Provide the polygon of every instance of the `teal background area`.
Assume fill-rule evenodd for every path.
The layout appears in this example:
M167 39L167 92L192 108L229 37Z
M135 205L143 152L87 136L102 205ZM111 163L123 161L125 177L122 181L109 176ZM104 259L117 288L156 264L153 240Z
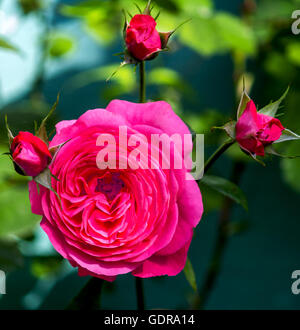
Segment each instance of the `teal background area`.
M282 181L279 159L274 158L266 169L251 161L243 176L241 186L249 200L249 210L248 214L238 206L234 207L233 220L249 220L248 230L231 238L226 249L221 271L207 304L206 309L300 309L300 297L291 293L291 275L293 271L300 268L300 239L299 196ZM181 47L177 52L163 57L163 61L183 74L186 80L190 82L197 91L201 107L196 109L187 99L186 106L196 112L206 108L223 109L224 113L232 113L234 93L232 79L232 64L229 56L216 56L209 58L201 58L187 48ZM29 268L30 258L28 256L24 267L9 274L7 281L7 294L0 297L0 309L63 309L80 288L89 278L79 278L75 271L66 263L63 275L49 282L38 280L31 275ZM54 18L54 25L60 26L79 37L80 43L75 58L47 65L47 77L44 89L47 100L52 103L60 87L76 73L110 62L110 55L120 50L119 44L110 49L102 48L86 36L77 23L60 16ZM28 90L34 71L34 64L39 58L38 50L34 50L34 42L39 34L37 22L28 22L27 30L17 37L20 44L32 41L26 65L19 63L14 76L8 75L7 69L18 62L14 57L0 52L0 79L8 84L4 89L2 103L7 104L26 98ZM144 281L147 308L186 309L192 296L192 290L182 274L176 277L148 279ZM198 285L200 286L209 262L216 235L218 212L211 212L202 219L195 232L195 236L189 254L196 272ZM76 118L88 109L106 106L106 102L98 98L100 83L81 88L75 96L67 91L62 92L59 117L63 119ZM130 274L118 278L114 285L106 285L102 297L102 309L136 309L134 278ZM38 240L24 247L24 250L53 251L46 236L41 230L37 228ZM219 0L215 2L217 8L238 14L241 1L223 1ZM225 176L229 175L231 163L226 157L215 167L215 173ZM73 1L62 1L67 4Z

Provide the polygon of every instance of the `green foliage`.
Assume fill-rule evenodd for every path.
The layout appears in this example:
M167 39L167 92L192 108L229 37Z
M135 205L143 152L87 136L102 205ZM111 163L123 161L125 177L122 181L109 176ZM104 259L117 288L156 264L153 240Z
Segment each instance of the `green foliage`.
M289 90L289 86L284 93L280 98L280 99L274 102L272 102L263 108L258 111L259 113L273 117L275 117L280 105L285 98Z
M206 175L201 179L201 183L207 185L211 188L225 196L228 197L234 201L239 204L246 210L248 210L248 206L247 199L243 192L238 186L231 182L226 179L219 177L210 175Z
M28 191L27 180L15 173L13 167L12 162L7 155L1 155L0 158L0 238L10 237L13 235L24 235L31 231L37 224L41 217L32 214L28 196ZM9 151L1 146L0 152L3 153Z
M187 280L194 291L197 292L198 289L197 288L196 276L191 262L189 258L188 257L184 268L184 273Z
M271 0L261 0L257 9L256 15L256 19L265 23L269 23L272 21L289 21L291 16L291 14L297 7L297 0L275 0L277 1Z
M129 94L136 90L136 79L135 74L131 66L125 66L119 69L119 64L109 64L111 65L104 66L78 74L77 76L73 77L70 83L70 88L74 89L81 88L90 84L98 82L106 82L108 77L110 77L116 70L117 74L113 75L106 85L102 90L102 94L105 99L110 100L124 94Z
M162 67L158 67L160 68L155 68L151 70L147 77L148 79L147 81L149 84L163 86L170 86L180 88L184 87L184 84L182 79L179 74L179 73L174 70L168 68Z
M285 55L280 53L280 52L275 51L268 54L264 64L265 70L270 74L276 78L279 79L287 84L291 82L295 76L296 72L294 66L288 61L287 60Z
M18 0L19 5L21 8L24 14L26 15L39 10L42 8L42 1L40 0Z
M23 264L23 257L18 248L17 243L10 241L1 239L0 242L0 267L2 271L8 272L14 270L14 269L22 266Z
M227 13L217 13L214 19L218 33L218 39L223 40L224 46L226 50L238 51L247 55L254 55L256 47L253 31L239 18L234 16Z
M297 66L300 66L300 42L291 42L287 45L286 50L286 55L289 61L293 64Z
M8 41L4 39L1 36L0 39L0 50L3 49L15 52L19 52L19 49Z
M224 50L218 37L218 33L215 26L214 21L210 18L206 18L199 17L184 25L178 32L178 36L180 41L185 45L191 48L195 51L203 55L211 55L220 51L221 47ZM197 34L193 33L197 30Z
M283 177L286 182L287 183L295 190L299 192L300 192L300 158L291 159L285 158L281 160L281 162L283 173ZM287 154L300 156L300 144L299 142L295 142L290 144L286 151Z
M69 36L65 34L57 33L56 33L50 37L49 42L49 55L54 58L59 58L64 56L68 54L74 47L74 40Z
M51 106L39 97L33 97L32 99L19 101L21 102L14 103L1 110L0 115L0 144L6 144L8 140L7 137L7 131L5 127L5 116L7 116L7 120L9 124L9 127L13 135L15 135L20 131L27 131L34 132L34 122L40 123L47 115ZM53 127L57 121L57 116L55 112L48 120L47 127Z
M207 214L213 211L219 210L220 209L222 204L223 198L222 194L216 194L215 190L210 187L207 185L201 183L201 180L199 184L200 187L203 201L203 205L204 213Z
M45 256L35 257L32 262L31 266L31 270L34 276L42 279L55 276L60 272L62 265L63 258L61 256L57 255L58 256Z

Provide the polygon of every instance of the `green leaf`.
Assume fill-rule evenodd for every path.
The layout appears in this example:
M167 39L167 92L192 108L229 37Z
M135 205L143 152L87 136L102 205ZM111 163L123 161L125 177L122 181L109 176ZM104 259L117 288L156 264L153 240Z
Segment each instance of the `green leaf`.
M288 93L289 89L289 86L284 93L280 98L280 99L276 101L271 103L258 111L258 113L266 115L273 117L275 117L281 103L284 99Z
M178 32L177 34L181 42L185 45L191 48L200 54L208 56L213 54L218 53L224 52L226 49L225 45L219 37L215 22L213 21L211 17L206 18L202 17L197 17L192 20L189 24L185 24ZM194 32L197 31L197 33Z
M194 291L196 292L198 291L197 286L196 278L194 270L191 262L189 258L187 258L186 263L184 269L184 273L187 280Z
M288 129L285 129L282 133L282 134L279 139L273 142L274 143L279 143L291 140L296 140L300 139L300 136Z
M242 206L247 212L248 209L248 205L246 197L241 189L235 184L226 179L219 177L210 175L206 175L201 179L201 183L202 183L206 185L225 196L230 198L231 199Z
M221 40L228 49L240 52L247 55L254 55L256 49L256 45L254 35L252 29L245 24L241 19L233 15L226 13L219 12L215 15L214 19L219 36L219 40Z
M49 44L49 55L54 58L59 58L66 55L67 54L72 50L74 46L74 42L72 38L71 39L68 35L60 34L55 34L54 36L50 37Z
M0 48L15 52L20 52L18 48L6 40L1 37L0 38Z

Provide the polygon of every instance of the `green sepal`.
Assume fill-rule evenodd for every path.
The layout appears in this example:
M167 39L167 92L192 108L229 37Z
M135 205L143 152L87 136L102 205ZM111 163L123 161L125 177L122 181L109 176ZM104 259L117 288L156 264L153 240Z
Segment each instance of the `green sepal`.
M56 102L54 103L46 117L42 120L41 124L36 133L37 138L38 137L42 140L48 145L49 143L46 127L46 124L48 120L53 113L56 109L59 102L60 93L58 93L57 96Z
M246 108L246 107L248 103L251 99L247 93L244 86L243 90L239 104L237 112L237 120L238 120Z
M8 125L7 115L5 115L5 124L6 128L9 141L9 147L10 147L12 142L14 138L14 137Z
M273 142L273 144L275 143L279 143L292 140L299 140L300 138L300 136L288 129L284 129L284 130L281 135L279 139Z
M257 158L256 154L252 154L251 152L246 151L242 149L242 150L246 152L246 154L250 155L251 157L251 158L264 167L266 167L266 164L261 160Z
M284 93L280 98L280 99L274 102L272 102L263 108L258 111L258 113L266 115L273 117L275 117L281 103L285 98L289 90L289 86Z
M129 50L125 50L125 52L117 54L119 55L123 55L123 60L120 64L118 68L113 72L112 73L106 80L106 82L110 81L115 74L123 67L127 65L132 64L136 65L140 62L133 57L131 55L128 51Z
M52 177L59 181L51 172L49 168L47 167L45 170L38 175L32 178L38 184L48 189L54 193L57 197L59 200L61 205L61 200L59 195L57 193L53 188L51 179Z
M293 159L298 158L300 157L300 155L294 156L284 155L280 153L279 153L274 149L272 145L270 145L265 147L265 152L271 155L273 155L283 158Z
M14 168L16 172L20 175L24 176L28 176L26 174L20 166L12 160L13 162Z
M220 127L215 126L211 128L213 129L212 130L218 129L220 130L224 130L229 137L235 140L236 134L235 125L236 127L236 121L232 121L234 120L231 121Z

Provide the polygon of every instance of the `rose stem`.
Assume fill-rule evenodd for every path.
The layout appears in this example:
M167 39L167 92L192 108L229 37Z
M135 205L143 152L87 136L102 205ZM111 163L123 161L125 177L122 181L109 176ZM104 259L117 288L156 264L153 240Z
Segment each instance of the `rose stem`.
M70 303L66 308L66 310L95 310L100 309L100 298L103 284L104 280L94 277L93 276L86 284L77 295L73 299Z
M205 163L204 168L204 173L206 173L219 157L231 146L235 143L235 140L231 139L226 140L213 154Z
M145 63L146 62L142 61L139 64L139 70L140 76L139 83L140 81L139 96L139 102L141 103L145 103L146 101L146 90L145 69ZM137 309L140 310L144 310L145 308L145 302L144 293L143 282L142 278L136 277L135 282L136 287L137 305Z
M201 290L200 290L193 307L196 309L203 309L215 284L217 278L219 274L226 247L228 240L228 225L230 222L231 215L234 204L229 198L225 197L223 201L223 205L220 212L218 227L218 233L211 260L207 271L204 280ZM231 181L238 185L245 170L246 164L240 161L234 161L231 176ZM229 139L211 156L205 164L204 173L208 170L218 157L231 146ZM246 70L246 64L245 59L242 61L238 61L234 58L234 82L236 86L241 77ZM236 89L236 94L238 97L238 89Z
M137 309L141 311L145 310L144 297L143 281L142 278L136 277L135 283L136 285L137 303Z
M146 101L146 89L145 72L145 63L146 62L142 61L139 63L140 79L140 85L139 102L141 103L145 103Z

